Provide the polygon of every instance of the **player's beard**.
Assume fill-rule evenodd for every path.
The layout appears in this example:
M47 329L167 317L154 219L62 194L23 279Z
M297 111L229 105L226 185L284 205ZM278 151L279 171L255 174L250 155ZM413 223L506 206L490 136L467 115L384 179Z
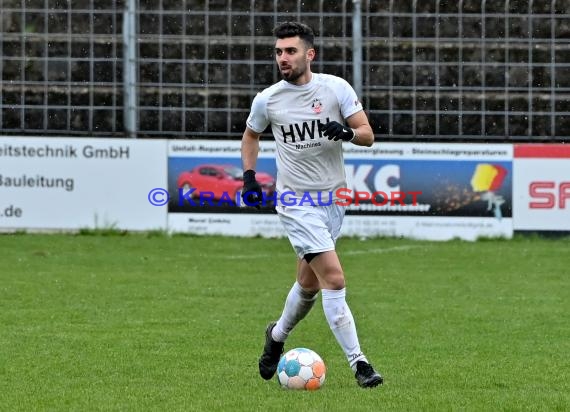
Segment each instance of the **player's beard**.
M297 68L298 69L290 68L290 69L287 73L283 73L283 72L280 68L280 72L281 74L283 79L290 83L294 83L305 73L306 69L306 65L302 65Z

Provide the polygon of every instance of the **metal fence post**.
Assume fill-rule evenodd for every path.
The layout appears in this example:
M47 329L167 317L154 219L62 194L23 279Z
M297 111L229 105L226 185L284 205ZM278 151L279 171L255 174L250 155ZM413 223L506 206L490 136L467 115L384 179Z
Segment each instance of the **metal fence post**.
M353 48L353 85L358 98L363 99L362 60L362 31L361 8L361 0L353 0L352 32Z
M128 0L126 9L123 14L123 64L124 112L124 125L127 136L135 139L137 135L137 115L138 111L137 104L137 74L136 49L137 45L136 32L136 0Z

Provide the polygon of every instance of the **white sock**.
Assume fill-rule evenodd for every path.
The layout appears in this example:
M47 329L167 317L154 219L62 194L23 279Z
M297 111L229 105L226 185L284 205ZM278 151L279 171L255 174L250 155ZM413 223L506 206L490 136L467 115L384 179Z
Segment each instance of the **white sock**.
M275 341L284 342L293 328L308 314L316 301L318 292L308 291L302 288L298 282L295 282L292 287L286 299L282 314L276 325L272 331L272 337Z
M322 289L322 300L324 312L329 325L336 339L342 348L346 356L350 366L355 369L356 362L361 360L367 361L364 355L361 351L353 316L346 302L346 289L334 290Z

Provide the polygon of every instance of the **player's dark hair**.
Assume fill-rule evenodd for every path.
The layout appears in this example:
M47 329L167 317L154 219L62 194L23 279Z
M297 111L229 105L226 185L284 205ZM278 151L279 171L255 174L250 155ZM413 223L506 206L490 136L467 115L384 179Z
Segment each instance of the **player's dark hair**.
M308 25L298 22L284 22L279 24L274 28L273 33L276 38L281 39L294 37L299 36L302 41L307 45L307 48L314 48L314 33L312 29Z

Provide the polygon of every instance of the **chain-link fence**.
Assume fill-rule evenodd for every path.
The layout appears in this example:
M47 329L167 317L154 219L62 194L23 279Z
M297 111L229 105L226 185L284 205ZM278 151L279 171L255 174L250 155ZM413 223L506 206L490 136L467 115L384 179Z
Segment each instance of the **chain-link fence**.
M569 140L570 136L570 0L362 0L362 100L378 140L470 140L521 141ZM317 57L312 70L336 74L353 81L353 0L322 0L138 0L134 2L134 24L136 115L134 135L141 137L196 138L240 138L254 94L279 79L272 53L274 42L271 31L276 22L301 19L317 31ZM123 36L125 0L3 0L0 12L0 132L4 134L127 136L124 119L126 86Z
M3 0L0 12L0 30L1 34L0 51L0 87L0 121L2 134L11 133L40 135L49 134L70 135L95 134L110 135L123 133L122 118L121 36L121 4L115 1L79 1L29 0L13 1Z

